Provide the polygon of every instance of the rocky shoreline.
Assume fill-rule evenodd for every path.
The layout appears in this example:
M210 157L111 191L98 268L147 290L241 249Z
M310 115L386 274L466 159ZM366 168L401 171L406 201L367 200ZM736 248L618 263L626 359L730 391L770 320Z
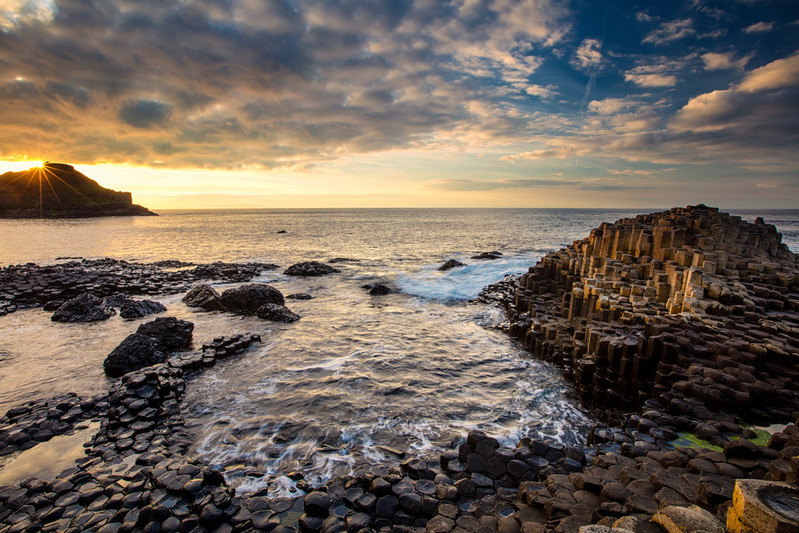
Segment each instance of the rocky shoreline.
M503 305L508 312L507 330L538 356L559 366L574 383L581 402L606 422L592 429L586 446L562 447L526 438L510 449L478 430L471 431L461 445L434 458L416 458L310 487L299 473L290 473L305 494L292 499L273 498L267 493L237 495L220 472L187 456L181 402L186 379L224 358L242 356L258 336L218 337L192 352L180 352L161 363L124 374L105 395L83 398L73 395L31 402L8 411L0 420L0 453L10 454L71 431L89 419L100 420L100 430L86 446L86 456L52 480L25 479L20 485L0 487L0 531L414 531L589 532L730 531L799 531L796 479L799 475L799 395L796 389L799 356L799 271L796 257L782 244L775 228L758 221L753 225L701 205L617 221L594 230L588 238L544 257L529 273L485 289L481 299ZM106 260L71 262L51 267L24 265L0 269L0 315L24 307L61 304L85 291L101 296L182 293L203 280L247 281L272 265L190 265L178 263L143 265ZM788 424L765 439L749 425Z

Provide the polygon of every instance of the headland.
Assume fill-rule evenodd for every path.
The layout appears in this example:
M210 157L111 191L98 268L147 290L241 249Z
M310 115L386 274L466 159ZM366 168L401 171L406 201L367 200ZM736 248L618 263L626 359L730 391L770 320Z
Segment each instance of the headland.
M103 187L68 164L46 162L41 166L18 172L10 172L0 175L0 218L77 218L111 216L154 216L155 214L144 207L132 203L132 193L115 191Z

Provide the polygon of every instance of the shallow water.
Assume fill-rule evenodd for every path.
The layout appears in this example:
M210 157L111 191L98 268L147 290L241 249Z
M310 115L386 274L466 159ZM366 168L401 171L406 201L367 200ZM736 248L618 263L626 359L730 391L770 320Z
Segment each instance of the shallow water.
M74 465L74 461L84 456L84 449L83 444L91 440L100 428L100 422L80 423L75 431L67 434L57 436L32 448L0 458L0 485L7 485L17 483L32 477L47 481L53 479L65 469Z
M397 450L412 455L432 453L463 437L469 429L480 428L510 445L526 434L565 443L581 442L592 421L579 407L556 369L532 359L509 338L492 328L504 318L496 307L467 303L484 286L510 273L524 272L545 253L581 238L600 223L634 215L637 211L573 210L307 210L224 212L172 212L156 217L53 221L0 221L3 236L0 264L28 262L51 263L64 256L103 257L143 261L174 259L199 262L253 260L281 264L280 270L265 272L260 279L285 293L308 292L313 300L288 300L288 306L303 318L294 324L279 324L225 314L191 311L180 302L181 295L159 297L170 315L195 322L195 346L218 335L252 332L261 334L264 342L190 380L183 406L196 454L226 470L231 483L252 491L269 484L276 494L292 485L282 474L301 469L312 483L363 465L398 462ZM92 394L106 391L110 382L102 375L102 360L126 336L152 317L129 322L116 317L98 324L54 324L42 310L25 310L0 318L0 411L31 399L69 392ZM329 260L338 256L352 260L335 264L342 272L321 278L291 278L280 273L284 267L301 260ZM777 217L788 244L797 249L799 212L744 213L746 219ZM389 284L397 293L372 297L360 286L377 281ZM494 249L505 254L497 261L472 260L469 256ZM451 257L468 265L441 273L438 266Z

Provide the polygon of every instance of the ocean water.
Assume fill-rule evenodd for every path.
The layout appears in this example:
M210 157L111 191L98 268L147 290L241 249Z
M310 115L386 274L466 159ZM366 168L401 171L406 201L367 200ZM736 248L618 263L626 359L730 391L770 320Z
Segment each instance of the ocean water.
M288 306L303 318L294 324L279 324L214 312L194 312L180 302L182 295L160 296L170 315L195 322L195 345L219 335L250 332L262 334L264 343L195 377L189 383L183 405L193 444L192 453L225 470L230 482L244 491L269 486L273 495L293 488L285 473L301 470L313 484L367 465L396 463L404 457L434 453L464 437L468 429L479 428L510 445L525 435L568 444L582 442L593 421L579 406L557 370L532 358L512 340L494 328L505 318L496 307L469 302L482 288L507 274L524 272L546 253L584 237L597 225L652 210L412 209L394 210L168 211L157 217L80 220L0 220L0 264L57 262L59 257L114 258L145 262L172 259L197 262L256 261L277 263L282 267L259 277L286 294L308 292L313 300L288 300ZM68 392L91 394L106 391L109 383L101 372L104 357L145 319L125 322L118 317L96 324L55 324L43 310L23 310L0 318L0 411L30 399ZM737 212L749 221L760 215L778 226L792 250L799 249L799 211ZM336 265L342 272L319 278L294 278L281 274L284 268L297 261L347 258ZM380 281L396 290L393 294L371 297L361 285ZM469 258L477 253L497 250L504 255L494 262ZM437 269L447 259L458 259L468 265L441 273Z

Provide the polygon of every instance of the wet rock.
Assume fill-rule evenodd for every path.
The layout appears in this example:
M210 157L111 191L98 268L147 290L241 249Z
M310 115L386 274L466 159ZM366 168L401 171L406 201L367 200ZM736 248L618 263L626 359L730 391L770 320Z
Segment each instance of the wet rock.
M189 307L200 308L207 311L221 311L226 309L219 294L214 288L206 284L202 284L192 288L181 300Z
M384 284L380 283L372 283L361 286L368 291L370 295L384 295L389 294L393 292L391 288Z
M304 499L304 505L305 511L308 515L317 517L326 518L329 514L329 508L332 502L330 496L324 492L315 491L306 495Z
M289 295L285 297L286 299L307 300L313 299L313 295L306 293L295 293Z
M495 260L499 258L503 255L501 252L495 251L491 251L489 252L483 252L477 255L471 257L471 259L488 260Z
M437 269L440 271L446 271L451 269L457 267L465 266L465 264L461 262L454 259L450 259L443 264Z
M294 276L314 277L339 272L339 270L320 262L314 261L307 262L302 262L294 264L287 268L284 272L285 275Z
M129 372L166 361L167 354L160 342L151 336L135 333L126 338L108 355L103 364L106 375L110 377L119 377Z
M259 318L276 322L290 323L299 320L300 316L290 310L286 306L272 303L267 303L257 309L256 316Z
M270 303L280 305L285 305L285 299L280 291L269 285L262 283L253 283L225 290L221 295L221 300L227 310L234 313L246 315L254 315L260 307Z
M159 302L151 300L126 300L120 308L119 315L124 319L134 319L143 317L151 314L155 314L164 312L167 310L165 306Z
M194 328L194 324L188 321L180 320L174 317L161 317L141 325L137 329L138 334L148 336L156 340L164 351L174 351L188 348L191 346L192 334Z
M70 323L79 322L89 322L105 320L116 314L113 308L106 304L103 299L87 293L84 293L63 303L51 316L51 320L55 322L66 322Z

